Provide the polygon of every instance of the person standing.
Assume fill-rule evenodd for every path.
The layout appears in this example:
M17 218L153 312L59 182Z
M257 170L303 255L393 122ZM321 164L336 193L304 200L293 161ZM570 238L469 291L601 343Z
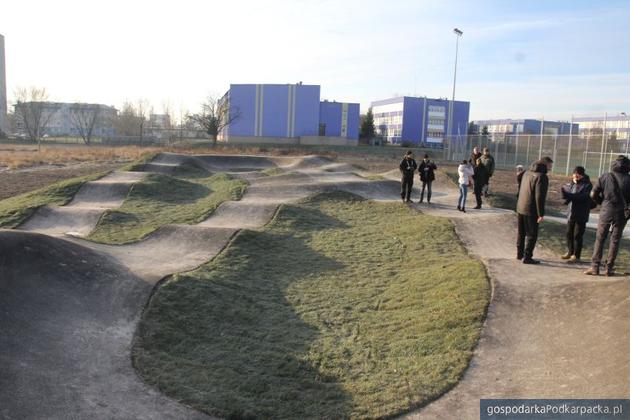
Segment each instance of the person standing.
M488 173L487 168L483 163L481 157L479 160L478 158L474 167L474 193L476 200L476 204L475 209L481 209L482 205L482 195L483 189L487 182L488 177Z
M540 160L533 163L530 168L523 176L517 202L517 215L518 221L517 244L517 259L522 260L524 264L538 264L541 262L533 259L533 253L536 243L538 235L539 224L543 222L545 211L545 205L549 182L547 172L551 170L553 165L553 161L550 157L545 157Z
M472 165L474 165L478 158L479 159L482 155L482 154L479 149L479 147L475 146L472 151L471 155L468 162Z
M401 173L401 197L403 202L411 203L412 202L410 198L413 185L413 177L415 172L417 168L417 164L413 157L413 152L409 149L401 162L399 166Z
M585 172L585 168L581 166L577 166L573 171L572 182L562 187L561 192L563 198L568 205L567 220L567 253L560 258L572 263L580 261L583 244L583 238L590 213L592 200L590 196L593 187L589 177Z
M468 161L464 160L458 167L458 173L459 177L458 181L460 194L458 201L457 209L465 213L465 207L468 187L471 182L474 172L473 168Z
M489 150L486 146L483 150L483 153L480 158L482 163L486 169L487 177L485 183L483 187L483 193L484 197L488 197L489 191L489 180L493 175L495 167L495 161L494 157L490 154Z
M599 275L604 245L610 230L611 234L608 256L606 263L606 276L614 276L614 267L623 231L630 216L628 206L630 199L630 160L625 156L620 156L612 163L611 172L605 173L600 176L591 194L591 198L601 205L594 249L591 266L584 274L591 275Z
M425 154L423 159L418 168L419 173L422 184L421 194L419 203L422 203L424 198L425 186L427 190L427 203L431 203L432 189L432 183L435 179L435 170L437 170L437 167L435 163L429 159L429 155Z

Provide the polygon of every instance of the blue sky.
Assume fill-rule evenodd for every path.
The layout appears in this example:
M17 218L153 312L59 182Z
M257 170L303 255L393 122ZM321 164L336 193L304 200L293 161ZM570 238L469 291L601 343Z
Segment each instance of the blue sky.
M630 112L630 37L626 34L630 21L630 1L395 1L354 0L198 1L128 1L91 2L75 0L41 1L23 0L4 3L0 21L0 32L6 37L8 94L19 86L45 86L54 100L99 102L120 106L124 100L149 99L158 113L165 103L183 111L196 109L207 93L225 93L230 83L321 83L323 98L361 103L364 111L372 101L398 95L452 96L455 37L451 29L458 27L465 32L460 42L456 98L471 101L471 119L539 117L564 120L576 115Z

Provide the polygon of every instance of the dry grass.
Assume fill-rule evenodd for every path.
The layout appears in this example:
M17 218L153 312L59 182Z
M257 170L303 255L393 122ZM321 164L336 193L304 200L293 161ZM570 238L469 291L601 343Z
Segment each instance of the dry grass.
M198 147L188 146L154 147L125 146L119 147L72 145L60 145L43 145L42 150L38 152L36 145L0 145L0 168L16 169L44 165L66 165L80 163L127 162L137 160L143 155L164 152L168 152L188 154L222 154L267 155L279 156L290 155L301 155L314 153L331 157L336 157L336 153L317 151L310 152L301 148L269 148L262 146L230 146L226 145Z

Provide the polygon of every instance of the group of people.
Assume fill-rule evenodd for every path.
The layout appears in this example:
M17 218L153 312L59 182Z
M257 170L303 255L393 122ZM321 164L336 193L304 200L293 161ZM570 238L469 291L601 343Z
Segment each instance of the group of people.
M580 262L583 245L583 238L592 208L600 206L599 219L591 265L583 274L592 275L599 275L602 264L604 245L610 235L610 243L607 258L604 262L605 273L608 277L614 275L614 269L624 229L630 217L630 158L620 155L612 164L611 171L601 175L594 187L583 166L575 167L570 182L563 186L561 190L562 198L568 207L567 216L567 251L561 258L571 263ZM516 209L518 225L517 230L517 258L525 264L540 264L533 257L540 224L544 220L546 199L549 188L549 179L547 173L553 169L553 160L549 157L543 157L525 170L521 165L517 166L517 202ZM476 146L469 160L463 160L458 167L458 181L460 194L457 205L459 211L466 212L466 198L469 187L473 187L476 200L476 209L480 209L482 204L482 196L488 197L489 183L494 172L495 162L488 149L484 148L482 154ZM427 192L427 202L431 203L432 183L435 179L436 165L426 153L419 166L409 150L400 164L402 179L401 199L406 203L412 202L411 197L414 175L418 170L422 186L420 204L424 199L425 188Z
M595 243L590 268L585 271L585 275L599 275L602 264L603 251L606 240L610 234L610 244L607 258L604 263L605 275L613 277L615 264L624 229L630 216L630 158L620 155L612 164L611 171L601 175L594 187L583 166L576 166L573 172L571 182L562 187L561 192L564 202L568 205L567 218L567 252L560 257L570 262L580 262L583 245L583 238L591 210L599 205L600 211ZM552 169L553 163L551 158L545 157L533 163L528 171L524 171L522 167L517 168L518 198L516 207L518 222L517 249L517 258L527 264L539 264L538 260L533 259L533 253L538 235L538 228L545 215L545 205L549 182L547 172Z
M458 167L458 182L460 194L458 200L457 209L462 212L466 213L466 203L468 188L472 187L476 200L476 204L475 209L481 209L482 205L482 196L487 197L489 194L489 182L494 173L495 163L494 158L490 153L488 148L484 148L482 154L478 147L474 147L471 156L469 160L463 160Z
M432 191L432 184L435 179L435 173L437 166L434 162L430 160L429 155L425 154L423 159L418 166L413 156L413 152L409 150L405 155L399 166L402 175L401 186L401 198L404 203L413 203L411 196L413 185L414 175L417 169L419 173L419 177L422 184L421 193L419 203L423 203L426 189L427 197L427 203L431 203Z

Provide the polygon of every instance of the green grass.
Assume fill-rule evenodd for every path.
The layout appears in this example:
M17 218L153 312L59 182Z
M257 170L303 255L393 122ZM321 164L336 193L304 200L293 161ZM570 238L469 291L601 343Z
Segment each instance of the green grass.
M282 169L277 167L271 167L273 168L268 168L261 171L259 172L262 174L266 176L272 176L284 174L286 172Z
M119 169L122 171L142 171L145 165L153 160L159 153L155 152L156 153L146 153L139 158L132 162Z
M0 228L14 228L18 226L31 216L38 208L47 205L56 205L61 206L69 203L82 185L86 182L95 180L104 176L107 173L97 173L90 175L64 180L40 189L16 196L0 201Z
M112 244L122 244L137 241L159 228L168 224L189 224L201 222L224 201L240 199L245 189L247 182L231 178L228 174L216 174L212 176L200 168L184 166L178 168L173 176L150 174L141 182L134 184L128 196L120 208L106 212L88 238L94 241Z
M538 241L543 245L559 255L565 254L567 250L566 239L567 225L560 223L546 220L544 223L540 224ZM630 240L624 238L621 243L619 253L616 262L616 272L630 274ZM584 238L584 246L581 257L583 261L590 262L593 252L593 247L595 240L595 230L591 229L587 229ZM607 240L604 250L603 258L605 261L608 250L609 240Z
M134 364L142 378L168 395L202 411L228 418L356 418L392 416L431 401L455 385L467 367L480 332L489 300L489 286L483 265L467 255L448 220L421 214L397 203L372 203L345 192L322 193L296 205L283 205L273 221L262 232L242 231L220 255L197 270L172 276L154 294L139 325L133 351Z

